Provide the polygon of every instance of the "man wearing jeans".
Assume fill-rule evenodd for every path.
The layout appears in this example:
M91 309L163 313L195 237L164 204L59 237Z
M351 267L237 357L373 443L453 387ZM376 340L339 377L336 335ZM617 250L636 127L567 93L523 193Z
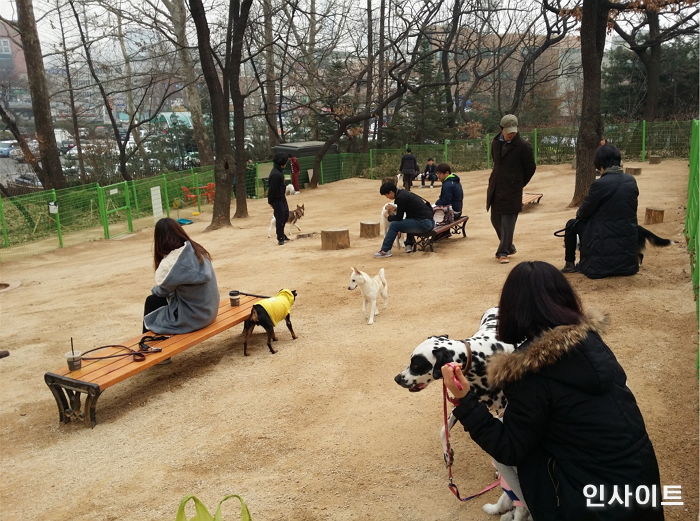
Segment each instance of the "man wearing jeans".
M500 121L501 132L493 139L491 146L491 152L494 165L489 180L486 209L491 211L491 221L500 242L495 255L498 262L504 264L509 263L509 256L517 252L513 242L514 230L518 215L522 209L522 199L523 189L534 175L536 168L532 147L518 135L518 121L516 115L506 114Z
M379 192L397 205L396 212L388 217L389 225L380 250L373 256L380 258L392 256L391 249L398 233L403 232L407 234L407 239L405 245L407 253L412 252L414 247L414 239L412 234L429 232L434 226L432 206L426 200L407 190L398 190L395 181L386 181L382 185Z

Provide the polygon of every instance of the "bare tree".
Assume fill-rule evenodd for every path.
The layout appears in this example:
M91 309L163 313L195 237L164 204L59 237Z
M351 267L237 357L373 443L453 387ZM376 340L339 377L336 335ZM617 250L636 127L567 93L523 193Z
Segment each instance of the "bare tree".
M638 56L646 71L647 86L645 99L644 118L648 120L655 120L659 99L660 80L662 61L662 44L679 37L686 35L697 35L698 29L698 16L699 10L697 3L675 3L667 6L661 6L657 9L646 8L638 12L623 12L619 18L614 22L614 28L616 32L627 44L632 51Z
M26 159L32 164L44 188L63 188L66 184L62 169L52 121L49 92L46 83L46 78L42 54L33 7L32 0L17 0L17 23L2 19L7 24L16 29L19 33L26 61L28 80L32 103L37 140L39 144L39 155L41 159L41 168L38 168L37 158L27 150L24 150Z

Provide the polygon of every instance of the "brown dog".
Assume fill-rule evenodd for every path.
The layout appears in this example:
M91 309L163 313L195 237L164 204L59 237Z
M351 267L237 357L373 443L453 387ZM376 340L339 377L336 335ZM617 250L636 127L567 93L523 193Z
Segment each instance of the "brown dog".
M296 223L299 220L304 216L304 204L300 205L296 205L295 209L289 211L289 215L286 223L294 225L300 232L301 230ZM276 220L274 216L271 219L270 224L268 230L268 238L271 237L272 228L275 226Z
M244 337L244 356L248 356L247 349L248 340L251 335L253 330L256 325L260 325L267 331L267 345L271 353L275 355L276 351L272 348L271 341L278 341L273 328L280 321L284 319L293 339L297 338L292 326L290 316L290 312L295 300L297 294L296 290L282 289L273 297L264 299L253 305L250 317L245 321L243 331Z

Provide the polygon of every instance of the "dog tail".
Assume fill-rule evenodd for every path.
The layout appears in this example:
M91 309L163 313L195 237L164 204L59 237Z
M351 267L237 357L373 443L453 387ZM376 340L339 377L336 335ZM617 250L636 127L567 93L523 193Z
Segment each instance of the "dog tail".
M384 268L380 268L379 273L379 277L381 281L383 286L385 287L387 286L387 282L385 276Z
M642 226L638 226L638 232L641 237L645 240L650 242L654 246L659 247L663 247L668 246L673 243L671 240L664 238L658 236L653 233Z

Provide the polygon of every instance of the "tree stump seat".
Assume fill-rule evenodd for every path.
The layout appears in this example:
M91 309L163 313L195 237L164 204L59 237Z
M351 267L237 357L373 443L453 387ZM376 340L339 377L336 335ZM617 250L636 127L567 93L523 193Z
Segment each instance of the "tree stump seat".
M348 248L350 247L349 229L345 228L346 229L329 229L321 231L321 246L322 250L336 250Z
M360 221L360 238L377 238L380 234L380 222L374 222Z

